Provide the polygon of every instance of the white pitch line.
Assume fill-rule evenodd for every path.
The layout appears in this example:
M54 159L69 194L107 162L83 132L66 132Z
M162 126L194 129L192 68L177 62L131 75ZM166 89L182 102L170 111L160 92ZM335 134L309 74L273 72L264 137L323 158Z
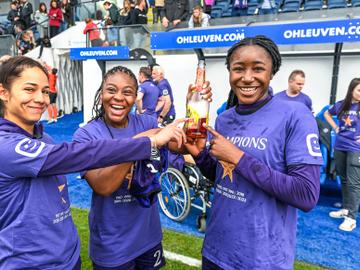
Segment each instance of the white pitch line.
M186 264L190 266L199 267L201 267L201 262L200 260L189 257L175 253L168 251L164 250L164 255L167 259L175 261L178 261L182 263Z

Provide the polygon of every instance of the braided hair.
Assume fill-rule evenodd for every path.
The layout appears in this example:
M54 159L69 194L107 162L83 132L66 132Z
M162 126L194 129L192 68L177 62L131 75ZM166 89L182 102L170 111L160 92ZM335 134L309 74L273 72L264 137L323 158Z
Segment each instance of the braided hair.
M228 70L230 71L230 61L233 54L237 49L242 47L256 45L260 46L268 52L272 60L272 75L275 75L278 71L281 65L281 56L278 48L276 44L272 40L265 36L261 35L258 35L254 37L248 37L233 45L228 51L226 59L226 65ZM227 102L227 109L238 105L238 100L234 92L235 91L230 90Z
M105 81L111 76L118 74L116 73L121 73L126 74L132 78L134 82L135 86L135 90L136 89L138 88L138 84L137 79L134 73L129 69L123 66L116 66L106 72L103 78L101 85L97 91L95 95L95 98L92 110L92 120L103 119L104 121L104 116L105 112L104 108L101 102L101 95Z

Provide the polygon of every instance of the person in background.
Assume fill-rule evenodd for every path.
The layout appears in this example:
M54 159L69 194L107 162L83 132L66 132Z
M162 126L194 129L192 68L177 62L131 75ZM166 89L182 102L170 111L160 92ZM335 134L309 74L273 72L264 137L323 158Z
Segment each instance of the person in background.
M131 11L133 8L131 5L131 1L129 0L124 0L123 3L123 7L120 11L120 15L121 23L122 26L130 25L131 24L130 15ZM120 31L120 41L121 45L126 45L128 46L133 44L132 30L125 27L121 27L119 31Z
M23 32L20 37L18 49L19 49L19 55L24 55L30 51L35 47L35 42L33 34L34 33L30 30L26 30L28 31Z
M336 132L335 150L334 154L335 166L337 174L341 177L342 209L336 211L332 211L328 214L333 218L344 218L344 221L339 225L339 229L350 232L356 228L356 220L359 208L360 200L360 120L359 116L360 108L360 78L354 78L350 82L345 99L337 102L328 109L324 114L325 119ZM338 126L331 116L338 116Z
M211 11L212 7L215 3L215 0L204 0L204 13L209 14L207 15L211 15Z
M275 0L258 0L258 15L262 15L275 14L277 13L277 8L278 8L276 4Z
M185 146L195 159L196 164L207 178L215 181L214 195L202 250L203 259L202 264L203 269L294 269L297 220L297 209L307 212L317 205L320 189L320 167L323 162L318 140L318 134L316 122L310 111L301 104L285 102L279 99L275 99L269 91L270 82L281 66L281 56L277 46L272 40L264 36L246 37L228 50L226 61L231 92L235 98L229 97L230 108L219 115L216 120L215 129L206 126L211 136L209 148L205 147L206 139L198 139L191 144L190 138ZM230 89L227 84L223 89Z
M138 79L140 83L137 95L136 100L137 113L141 114L145 114L153 116L156 120L158 118L157 114L155 110L157 105L158 100L161 95L160 89L153 83L151 69L148 67L141 67L139 71Z
M165 1L163 0L156 0L154 1L153 14L153 24L157 24L160 20L160 24L161 23L165 15L165 11L164 9Z
M39 9L35 12L35 14L34 18L38 25L37 26L38 31L40 34L40 38L45 38L43 37L48 36L49 20L49 16L47 10L46 4L43 2L42 1L39 5Z
M88 33L88 38L91 44L91 47L99 47L103 46L103 41L100 37L100 31L97 26L93 21L91 18L86 18L85 21L86 25L84 31L83 29L83 34L87 35Z
M176 27L180 22L185 21L188 19L189 11L189 2L187 1L175 0L165 0L164 11L165 9L165 15L162 20L162 24L164 28L172 27Z
M58 112L56 102L58 90L56 85L58 76L57 75L58 70L55 68L53 68L49 70L48 78L49 76L49 93L50 103L48 107L48 116L49 118L47 123L50 124L54 122L57 122L57 118Z
M50 102L49 95L48 72L40 63L30 58L22 56L17 56L9 59L0 66L0 158L1 162L0 171L0 251L0 269L62 269L81 270L80 247L80 240L75 226L72 219L67 183L64 174L112 166L117 164L155 158L151 153L158 153L155 147L161 147L174 138L179 144L183 143L183 136L174 136L175 132L182 133L172 128L164 128L155 134L137 138L115 139L99 139L80 143L76 142L64 142L60 144L55 144L50 136L43 132L43 127L39 121ZM141 225L143 220L138 221Z
M11 24L11 27L10 32L13 33L14 33L14 28L15 22L19 20L20 18L20 13L17 1L12 1L10 5L10 11L8 12L7 19Z
M210 26L209 19L210 21L210 15L203 13L203 11L201 7L200 6L196 6L193 8L192 15L188 23L189 28L200 27L206 27Z
M232 17L239 16L247 16L248 6L248 0L234 0L233 6L232 9Z
M72 22L73 14L72 15L73 10L68 0L62 0L61 3L61 12L62 10L63 19L61 23L60 32L62 32L68 29Z
M63 17L61 9L58 6L58 1L56 0L51 0L50 4L49 17L50 34L50 38L52 38L58 34L60 29L61 24L63 20Z
M136 5L134 9L131 9L130 14L130 25L146 25L147 23L147 11L146 0L136 0ZM139 27L133 27L132 29L133 39L133 43L131 47L132 48L142 48L144 45L146 34L146 33L142 27L138 26Z
M33 8L31 3L26 0L20 0L20 18L25 24L25 29L27 29L31 27L31 17L33 13Z
M107 0L105 2L104 0L103 6L104 8L107 12L106 17L105 15L104 19L111 19L113 25L116 26L121 24L121 20L118 8L116 5Z
M172 89L168 81L164 76L164 71L162 67L158 66L153 66L152 73L152 77L157 86L160 90L161 94L161 97L155 110L158 115L158 123L166 125L174 121L176 116L173 96Z
M303 89L305 82L305 73L301 70L295 70L290 73L288 80L288 88L285 90L276 94L275 97L283 100L299 102L303 104L311 111L312 111L312 102L311 98L307 95L301 92Z

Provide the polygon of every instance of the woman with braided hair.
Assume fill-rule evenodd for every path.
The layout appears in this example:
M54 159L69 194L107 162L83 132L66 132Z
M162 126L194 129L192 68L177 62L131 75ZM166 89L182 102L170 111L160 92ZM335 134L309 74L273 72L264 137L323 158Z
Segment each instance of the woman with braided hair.
M203 269L293 269L295 251L297 216L297 208L308 212L316 205L319 194L319 171L322 160L319 148L316 122L310 112L303 106L289 103L273 98L268 84L281 66L281 59L279 50L272 40L262 35L244 39L229 49L226 60L232 92L228 101L229 109L218 116L214 129L207 127L212 136L210 147L206 149L204 140L199 140L193 144L186 144L187 149L194 157L197 165L205 176L215 181L215 192L202 252L203 256Z
M162 236L158 206L156 202L156 185L150 185L143 194L152 196L150 203L144 204L144 196L139 198L138 193L134 191L134 186L138 181L147 182L161 169L161 165L148 161L143 161L135 163L135 170L130 169L134 163L130 162L110 167L86 171L81 174L87 181L93 190L91 207L89 215L90 238L89 249L89 254L93 264L93 269L110 270L160 269L165 263L161 242ZM96 94L93 109L93 120L78 130L74 136L74 140L80 142L105 138L111 139L130 138L141 135L154 135L159 131L156 117L144 114L130 114L131 109L135 103L138 86L137 80L133 72L125 67L118 66L109 70L105 75L102 83ZM164 128L174 130L181 129L177 127L179 119ZM210 88L202 90L206 92L204 98L211 98ZM178 149L178 145L171 142L167 146L173 150Z

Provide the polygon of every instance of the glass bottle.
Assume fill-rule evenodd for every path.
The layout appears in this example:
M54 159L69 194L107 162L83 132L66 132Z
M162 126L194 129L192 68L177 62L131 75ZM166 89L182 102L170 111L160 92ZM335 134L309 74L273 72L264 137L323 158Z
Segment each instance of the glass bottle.
M200 92L202 88L205 81L205 60L199 60L199 61L196 73L195 87L192 92L187 104L186 112L186 116L189 120L185 123L185 131L187 136L195 139L198 138L206 138L206 128L203 127L203 123L208 124L209 118L209 102L203 99Z

